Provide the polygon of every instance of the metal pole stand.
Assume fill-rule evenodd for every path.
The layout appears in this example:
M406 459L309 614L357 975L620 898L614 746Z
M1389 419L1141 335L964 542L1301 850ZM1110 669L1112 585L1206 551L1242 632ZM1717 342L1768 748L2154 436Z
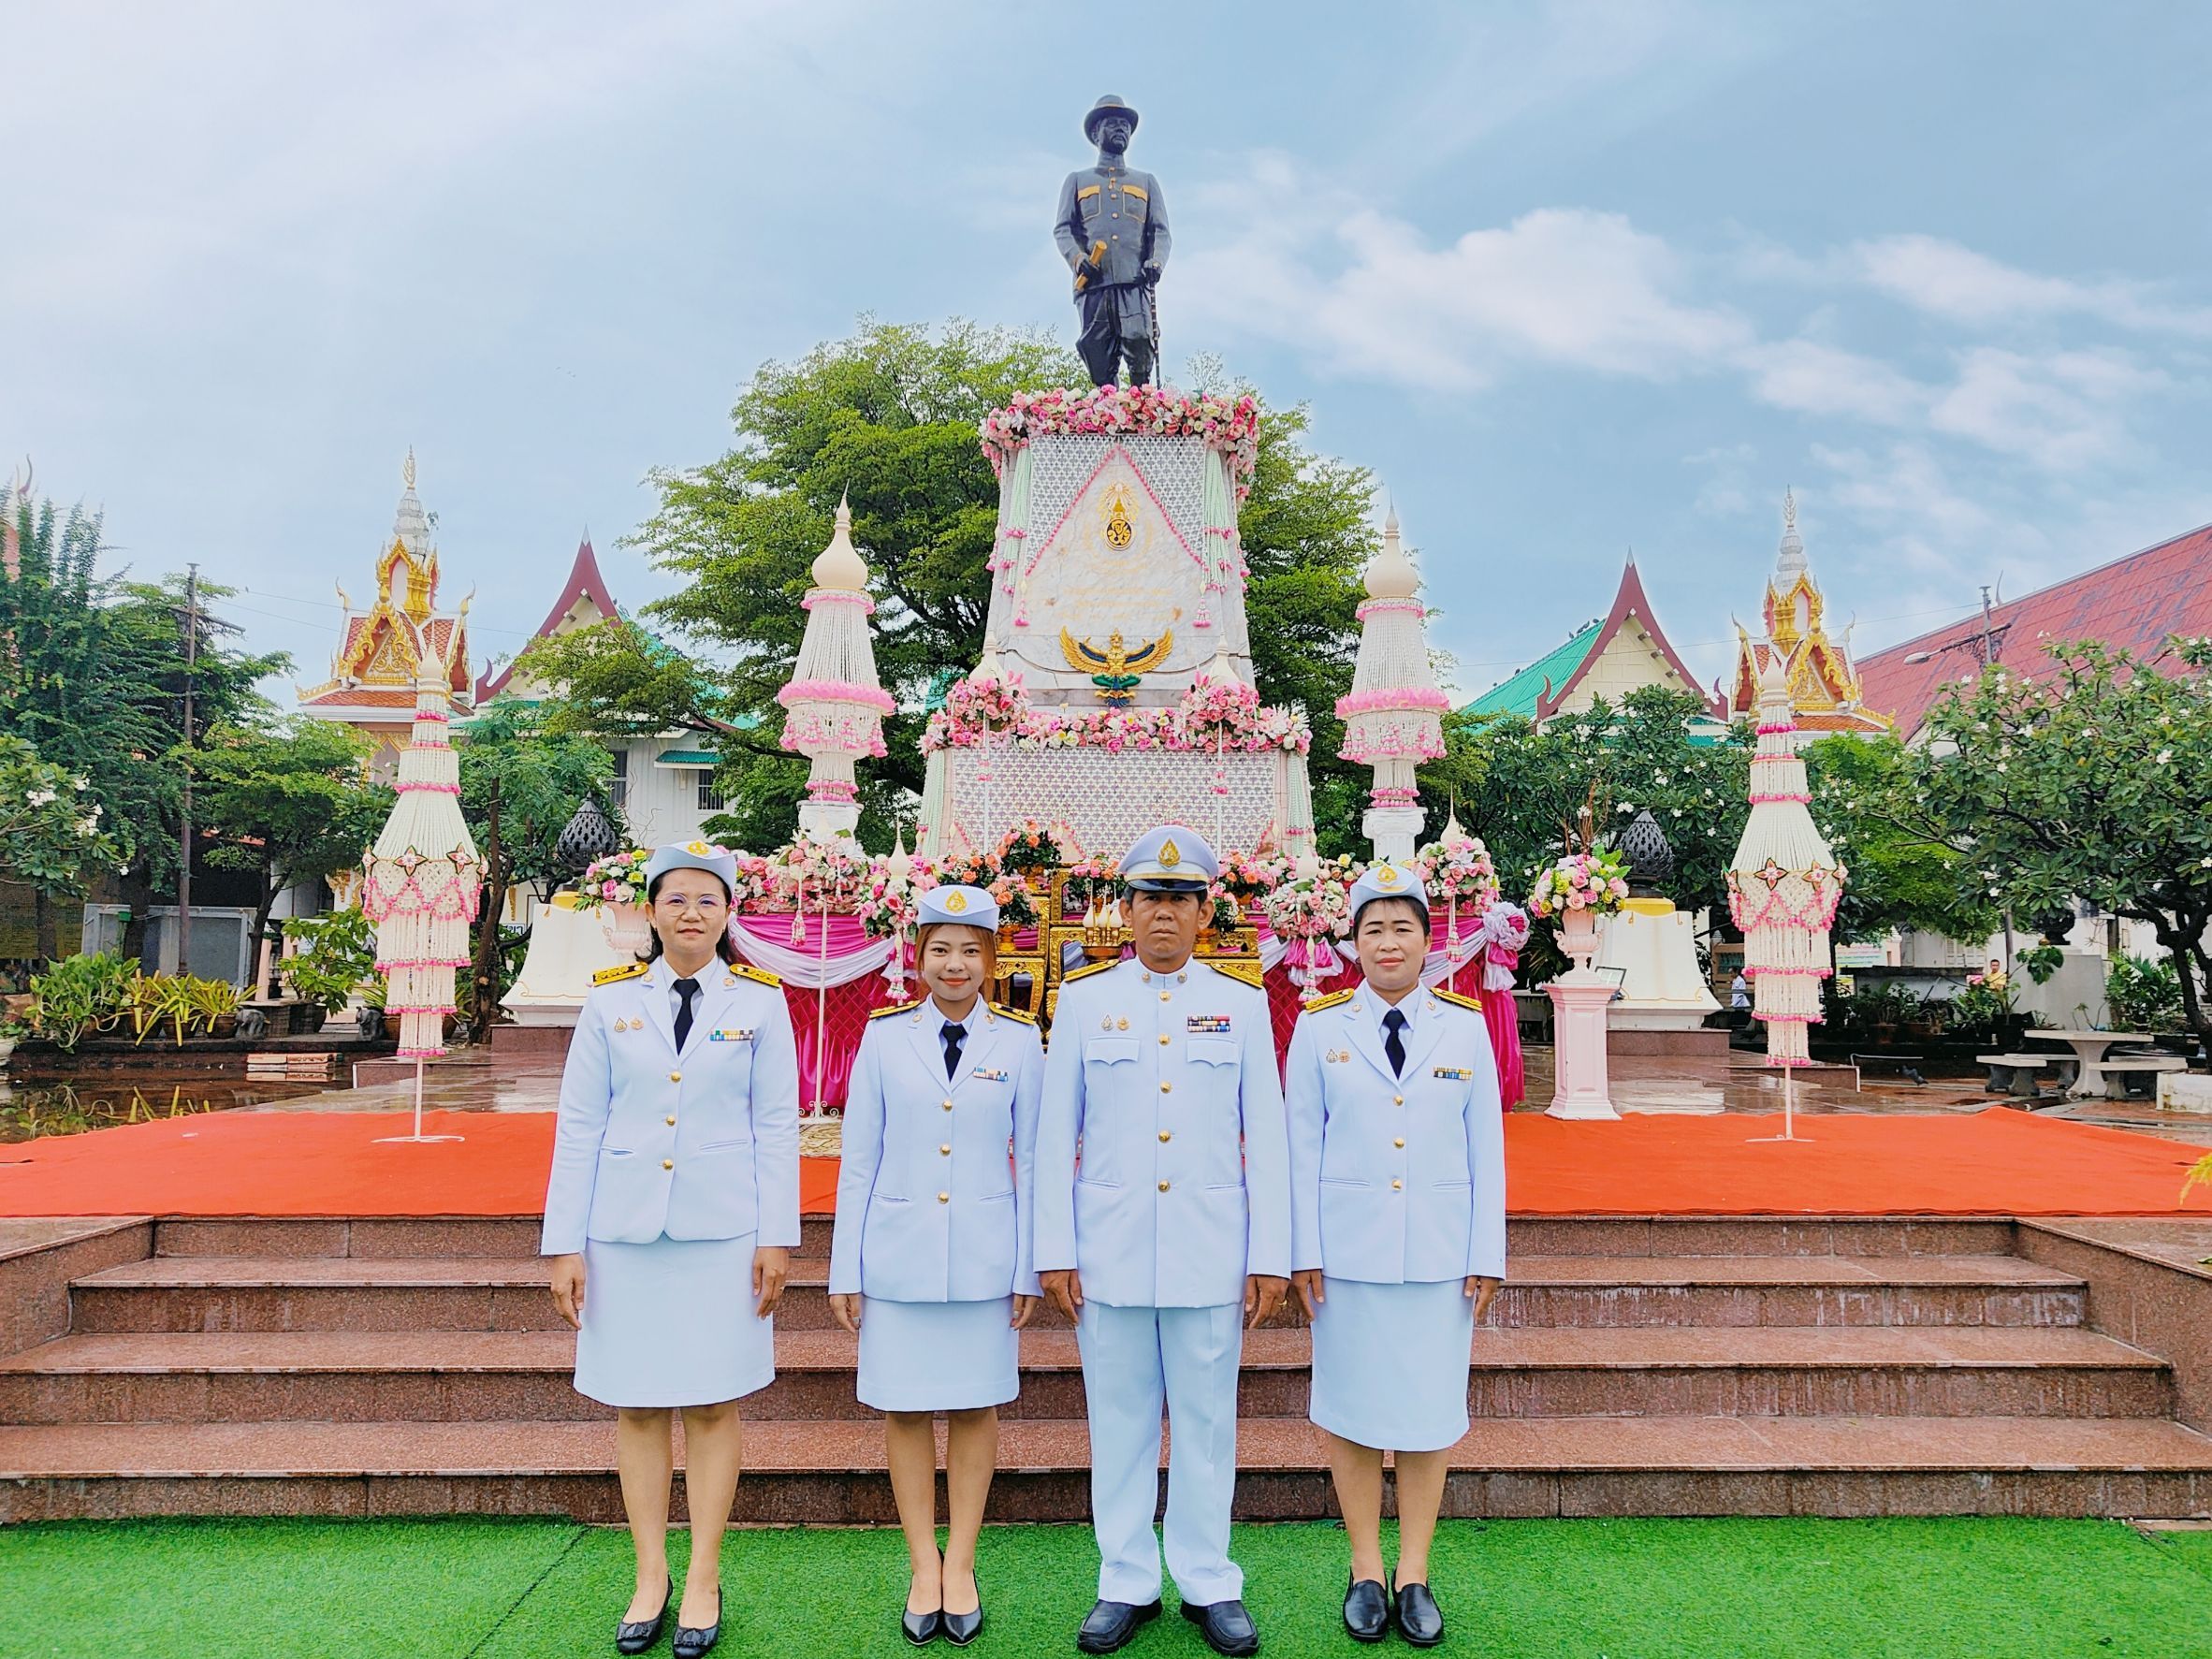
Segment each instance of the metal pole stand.
M420 1143L462 1142L466 1137L457 1134L426 1135L422 1132L424 1079L424 1062L418 1057L415 1062L415 1080L413 1132L407 1135L377 1138L373 1143Z

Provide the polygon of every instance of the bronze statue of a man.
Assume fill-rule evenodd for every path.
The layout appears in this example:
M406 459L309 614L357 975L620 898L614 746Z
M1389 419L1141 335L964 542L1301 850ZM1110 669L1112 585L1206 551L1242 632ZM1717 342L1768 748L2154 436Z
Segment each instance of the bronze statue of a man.
M1078 347L1096 386L1115 384L1121 360L1127 358L1131 385L1149 383L1155 369L1157 325L1153 294L1171 249L1171 240L1164 200L1157 178L1126 166L1126 152L1140 117L1113 94L1101 96L1084 121L1084 135L1099 147L1096 165L1070 174L1061 187L1054 240L1072 271L1080 322Z

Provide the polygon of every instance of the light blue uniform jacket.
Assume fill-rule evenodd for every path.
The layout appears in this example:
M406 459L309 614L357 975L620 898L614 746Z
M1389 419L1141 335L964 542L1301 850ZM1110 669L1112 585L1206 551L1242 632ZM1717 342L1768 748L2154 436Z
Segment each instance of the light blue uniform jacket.
M1283 1100L1264 992L1193 960L1179 973L1154 974L1133 960L1066 983L1060 993L1047 1060L1038 1144L1035 1265L1040 1272L1079 1268L1085 1298L1118 1306L1208 1307L1242 1302L1246 1273L1287 1277L1291 1261L1288 1149Z
M1388 1285L1503 1275L1506 1258L1505 1174L1500 1088L1482 1015L1419 989L1399 1005L1411 1015L1403 1076L1394 1076L1385 1053L1381 999L1363 987L1345 1001L1302 1013L1291 1040L1287 1074L1296 1269Z
M867 1021L854 1064L845 1113L829 1290L902 1302L965 1302L1039 1294L1030 1248L1038 1118L1045 1062L1037 1026L981 1005L972 1014L955 1078L944 1077L941 1014L927 997L912 1011L880 1013Z
M674 1036L673 975L662 957L644 975L594 987L581 1010L564 1068L542 1244L546 1255L579 1252L586 1239L621 1243L756 1237L761 1245L794 1247L800 1243L798 1180L798 1081L794 1041L782 991L716 962L702 973L689 1038L679 1055Z

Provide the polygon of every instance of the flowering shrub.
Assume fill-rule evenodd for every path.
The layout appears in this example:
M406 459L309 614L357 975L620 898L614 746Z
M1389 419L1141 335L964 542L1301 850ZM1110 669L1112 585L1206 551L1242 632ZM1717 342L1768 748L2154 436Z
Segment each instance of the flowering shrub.
M971 697L963 690L977 684L964 679L949 690L944 706L931 716L921 743L924 754L945 748L977 747L984 741L986 709L991 745L1033 749L1102 748L1111 752L1210 752L1218 747L1235 752L1311 751L1311 730L1302 713L1277 708L1246 707L1230 692L1194 725L1185 707L1038 709L1028 704L1016 680L1011 696L997 696L994 681Z
M996 473L1002 475L1005 467L1036 435L1058 433L1149 436L1197 436L1224 457L1238 501L1245 499L1257 463L1259 411L1254 398L1181 393L1152 386L1109 386L1084 389L1055 388L1034 393L1017 393L1007 408L986 416L978 429L982 445Z
M589 863L577 882L575 908L585 911L604 904L639 905L646 903L648 884L645 869L651 854L649 850L634 849L605 855Z
M1618 853L1606 848L1594 852L1568 854L1540 872L1527 906L1536 915L1547 918L1567 915L1600 915L1617 912L1629 893L1625 863Z

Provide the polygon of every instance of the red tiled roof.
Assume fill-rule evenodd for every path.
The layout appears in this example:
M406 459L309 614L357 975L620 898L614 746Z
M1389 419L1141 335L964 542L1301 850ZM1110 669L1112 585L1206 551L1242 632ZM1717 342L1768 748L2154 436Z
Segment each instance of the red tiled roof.
M2052 641L2090 639L2148 658L2173 634L2212 634L2212 525L2206 525L1994 608L1991 618L1995 661L2010 671L2039 678L2055 670L2043 648ZM1944 687L1974 673L1983 660L1983 618L1978 612L1860 661L1863 707L1894 715L1899 735L1913 735ZM1905 658L1924 652L1933 653L1928 662L1909 664Z
M587 537L580 541L567 581L534 637L548 638L579 598L590 598L604 618L614 618L619 610L608 590L596 562L594 548ZM474 700L481 705L488 702L506 687L515 667L511 661L495 674L489 672L478 681Z

